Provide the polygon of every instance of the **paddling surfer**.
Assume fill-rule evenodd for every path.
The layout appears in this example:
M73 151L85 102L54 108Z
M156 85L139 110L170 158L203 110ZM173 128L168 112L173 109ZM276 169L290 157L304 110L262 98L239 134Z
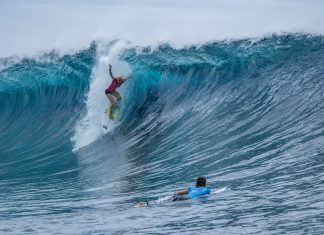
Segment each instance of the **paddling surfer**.
M196 185L194 187L192 186L186 189L185 189L175 192L171 200L174 201L178 201L187 200L200 197L211 193L211 189L207 187L206 186L206 178L204 177L198 177L196 181ZM149 203L146 201L140 201L133 204L134 207L142 207L149 206Z

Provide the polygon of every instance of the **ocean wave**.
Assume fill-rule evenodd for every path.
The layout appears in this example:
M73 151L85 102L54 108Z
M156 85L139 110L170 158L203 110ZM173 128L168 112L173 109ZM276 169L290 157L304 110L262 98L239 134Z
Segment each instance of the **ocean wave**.
M0 70L0 137L2 141L0 148L0 176L5 189L0 195L13 188L17 190L16 198L25 202L42 198L51 198L44 204L36 204L22 212L9 197L1 197L0 203L9 203L3 213L9 218L37 214L46 217L58 212L58 227L72 214L78 226L84 211L95 211L103 218L110 217L112 221L127 220L129 211L124 212L125 204L144 198L151 200L168 198L174 190L191 184L197 175L205 175L213 189L231 188L216 196L222 199L221 205L215 202L216 195L212 195L211 201L189 209L207 214L219 215L216 221L226 221L231 228L238 229L228 212L240 223L254 231L250 224L260 223L271 224L269 231L284 218L294 225L287 230L291 232L302 231L301 226L321 229L322 223L304 218L319 218L322 212L319 206L324 192L320 190L323 162L324 100L324 41L322 36L288 34L276 35L258 40L245 40L222 41L176 49L166 43L154 48L142 47L123 41L93 43L89 48L72 55L54 56L48 63L27 59ZM108 135L101 134L101 119L108 101L103 92L110 81L107 68L108 63L113 63L113 72L130 78L119 90L122 96L122 117L114 132ZM157 231L142 223L142 218L133 216L134 221L142 226L143 231ZM159 224L161 219L148 216L149 222ZM132 225L114 225L116 231L126 227L131 229ZM107 223L92 223L104 229ZM205 216L204 220L211 222L216 218ZM276 227L278 233L285 232L284 228ZM249 217L240 218L242 210ZM173 225L161 224L169 230ZM177 220L177 216L171 214L171 220ZM26 199L26 187L30 188ZM181 205L173 210L181 211ZM218 210L218 204L225 210ZM60 199L67 203L59 204Z

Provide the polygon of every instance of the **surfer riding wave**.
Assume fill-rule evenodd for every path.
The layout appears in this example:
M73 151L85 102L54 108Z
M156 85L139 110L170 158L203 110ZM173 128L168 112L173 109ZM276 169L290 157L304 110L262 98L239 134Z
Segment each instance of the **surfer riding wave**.
M109 117L112 121L114 119L112 113L115 103L115 98L119 101L121 100L121 96L117 90L116 89L122 85L127 79L128 78L122 78L121 76L115 77L113 76L112 71L112 66L113 65L109 64L109 74L112 80L112 81L108 87L106 88L105 93L107 97L110 102L109 111Z

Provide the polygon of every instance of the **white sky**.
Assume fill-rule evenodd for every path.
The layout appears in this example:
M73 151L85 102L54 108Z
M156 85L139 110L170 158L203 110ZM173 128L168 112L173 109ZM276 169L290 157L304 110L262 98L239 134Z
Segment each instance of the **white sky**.
M13 55L34 55L44 50L57 49L63 53L89 46L90 42L97 39L110 40L118 38L128 40L138 45L153 45L160 42L168 42L177 47L194 43L202 43L216 40L260 37L274 33L295 32L324 34L324 1L316 0L271 0L216 0L212 1L204 0L114 0L110 1L104 0L73 0L67 1L59 0L55 1L33 0L26 1L22 0L0 0L0 57L5 57Z

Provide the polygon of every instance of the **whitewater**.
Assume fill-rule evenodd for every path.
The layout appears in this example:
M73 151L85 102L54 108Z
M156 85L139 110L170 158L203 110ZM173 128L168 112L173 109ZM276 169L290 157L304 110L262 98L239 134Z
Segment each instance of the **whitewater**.
M324 48L323 3L319 1L248 1L244 3L237 1L155 1L112 1L108 4L100 0L92 1L45 3L35 0L27 4L20 1L4 1L0 3L0 117L0 234L261 234L324 234L324 208ZM129 78L118 90L122 96L122 114L119 122L110 124L108 135L102 132L102 118L108 102L103 91L109 83L108 64L113 64L113 74ZM197 176L206 176L212 195L187 201L170 202L174 192L194 185ZM148 200L150 207L133 207L134 202Z

